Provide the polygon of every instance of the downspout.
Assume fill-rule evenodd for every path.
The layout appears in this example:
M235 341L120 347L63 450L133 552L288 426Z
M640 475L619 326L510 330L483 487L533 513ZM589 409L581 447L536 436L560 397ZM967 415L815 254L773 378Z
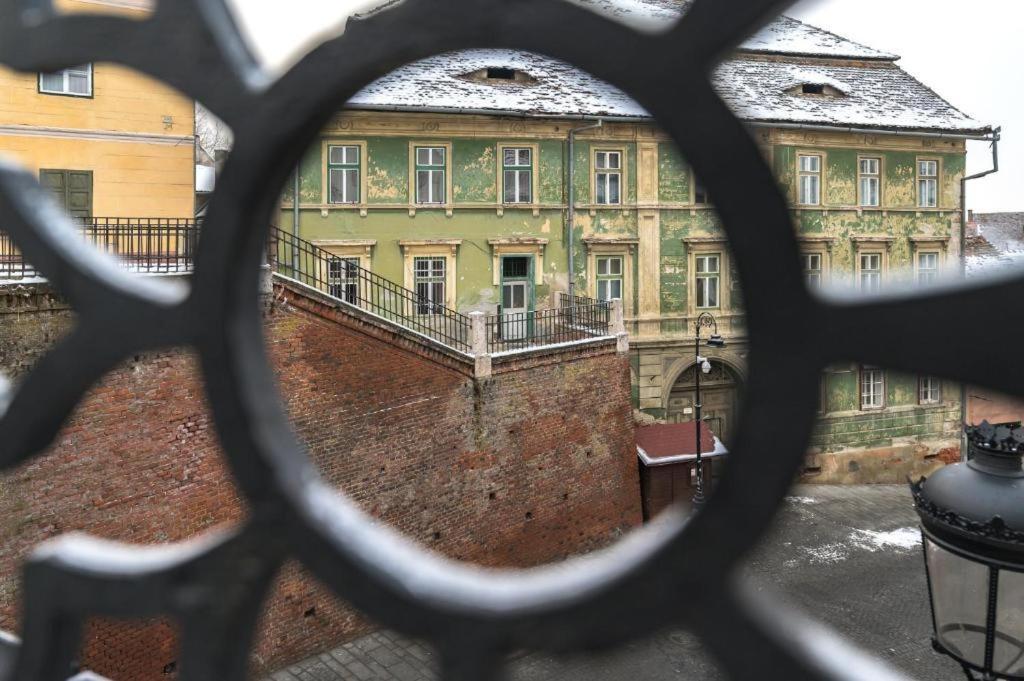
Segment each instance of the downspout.
M968 181L979 179L998 172L999 168L998 143L1001 139L1001 126L993 130L991 138L992 160L992 168L983 172L961 178L960 207L961 216L960 225L960 255L961 277L966 279L966 246L967 214L966 191ZM960 389L961 397L961 422L963 426L967 426L968 410L968 391L966 383L961 383ZM966 433L961 428L961 459L967 461Z
M568 247L568 290L571 305L575 304L575 261L574 256L575 238L575 138L577 133L603 127L603 120L599 119L595 123L586 126L570 129L568 139L568 193L567 231Z
M298 278L300 263L300 256L298 248L300 228L300 166L297 166L294 174L293 197L293 232L294 240L292 246L292 276Z

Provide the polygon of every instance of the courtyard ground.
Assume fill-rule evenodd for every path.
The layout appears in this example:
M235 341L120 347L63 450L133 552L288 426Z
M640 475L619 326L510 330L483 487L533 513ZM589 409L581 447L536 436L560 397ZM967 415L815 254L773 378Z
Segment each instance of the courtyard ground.
M959 681L963 675L955 664L933 652L930 645L930 619L919 534L909 492L905 486L797 486L777 519L775 530L746 567L753 584L769 588L791 604L827 624L864 649L881 657L913 677L937 681ZM609 655L567 659L535 654L518 657L509 664L511 681L601 681L724 678L695 637L683 631L666 631L644 642L631 644ZM430 649L390 632L377 632L273 674L272 681L429 681L437 678L433 670L436 657Z

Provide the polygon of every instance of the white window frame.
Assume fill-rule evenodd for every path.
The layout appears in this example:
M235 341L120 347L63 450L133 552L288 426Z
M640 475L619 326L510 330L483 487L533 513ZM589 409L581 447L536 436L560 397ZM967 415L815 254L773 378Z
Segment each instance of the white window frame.
M625 175L624 170L625 150L617 148L613 149L599 148L594 150L593 159L594 170L593 175L593 187L594 191L593 200L594 205L611 206L619 206L623 204L623 195L625 191ZM610 201L610 194L611 180L614 177L618 178L618 195L616 201ZM604 201L599 200L598 189L602 185L604 190ZM613 167L610 163L613 157L617 159L617 163Z
M335 205L357 205L363 202L362 172L363 156L364 148L359 144L328 144L327 151L328 203ZM343 181L342 185L343 193L342 200L334 201L334 173L337 169L342 171ZM332 160L332 152L337 149L342 149L346 160L350 151L354 150L356 157L355 163L347 161L335 164ZM348 197L348 185L344 181L344 177L349 173L356 173L356 197Z
M938 279L941 268L941 252L936 249L922 249L916 251L914 256L915 260L915 280L918 286L929 286L935 283ZM927 257L934 258L934 266L926 268L922 266L922 257Z
M798 204L802 206L821 206L824 187L824 175L823 170L825 162L824 155L819 153L797 153L797 186ZM816 161L816 164L805 164L804 160L811 161ZM810 196L812 187L814 196Z
M423 315L431 315L442 314L447 300L448 258L443 255L418 255L413 257L413 290L418 294L414 305L416 314ZM426 276L421 275L419 264L427 263ZM426 296L421 291L420 284L425 284ZM440 300L436 294L438 284L440 288ZM435 270L439 262L440 266L440 274ZM425 299L426 303L420 302Z
M534 177L535 171L535 149L530 146L518 146L504 145L500 147L502 203L506 205L531 205L535 203L534 191L535 187ZM508 200L509 181L508 174L512 173L514 180L514 200ZM510 165L506 161L505 156L512 152L515 156L515 163ZM523 153L527 155L527 161L525 165L521 163ZM524 189L526 193L525 199L523 195Z
M825 254L820 251L807 251L800 254L802 272L805 282L809 289L814 290L821 289L824 284L825 270ZM817 259L817 268L811 266L814 259Z
M939 204L939 181L941 174L941 164L939 160L934 158L917 158L916 163L916 182L917 204L918 208L937 208ZM934 167L934 175L930 172Z
M857 253L857 286L858 290L869 293L876 293L881 291L884 283L885 265L885 253L881 251L871 250L864 250ZM865 286L866 277L870 275L877 275L876 281L877 285L873 288ZM877 268L865 269L865 258L877 258Z
M862 366L859 379L860 405L862 411L885 409L886 378L884 369L868 366Z
M942 403L942 387L940 378L932 376L920 376L918 388L918 403L922 405L932 405Z
M858 203L861 208L877 208L881 206L882 200L881 172L882 168L882 161L880 157L867 156L858 158Z
M361 258L357 256L349 256L333 255L328 259L327 268L327 283L329 295L354 305L359 305L359 286L360 280L358 267L361 267Z
M624 300L625 290L626 257L622 255L596 255L595 260L595 271L597 299L606 301L617 300ZM618 283L618 296L612 296L610 291L611 285L616 282ZM618 270L616 273L611 266L614 262L618 262ZM602 284L605 284L605 291L602 293Z
M722 298L723 278L722 273L724 260L721 252L707 252L694 254L694 305L697 310L713 310L722 308ZM715 299L711 301L707 283L702 287L701 283L715 281ZM714 270L709 270L707 263L712 259L716 261L718 267ZM701 265L702 261L706 262L704 266L705 271L701 273ZM700 298L703 293L705 300L702 306ZM707 304L713 302L714 304Z
M442 206L448 203L448 177L449 151L445 146L423 145L416 145L413 151L414 155L413 162L414 167L413 180L414 184L413 189L416 205L423 206ZM421 196L419 178L422 173L427 173L430 180L427 185L427 197ZM442 197L434 196L434 174L440 174ZM428 163L420 163L420 155L423 151L428 152ZM439 151L441 155L441 163L435 163L435 155Z
M94 85L94 68L92 63L86 63L88 64L71 67L52 72L38 74L38 89L41 94L69 96L74 97L89 98L93 97ZM71 76L72 72L79 72L80 76L83 69L87 78L87 93L80 93L72 92L70 88ZM45 75L57 75L59 74L63 76L63 86L61 90L46 89L43 84Z

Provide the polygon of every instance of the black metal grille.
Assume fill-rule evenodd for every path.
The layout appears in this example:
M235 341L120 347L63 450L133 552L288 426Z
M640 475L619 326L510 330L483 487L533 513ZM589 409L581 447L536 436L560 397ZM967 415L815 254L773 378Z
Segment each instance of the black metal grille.
M520 648L567 653L617 645L672 623L695 629L731 678L894 680L898 675L761 593L752 593L737 575L741 560L765 534L802 463L815 417L821 369L835 361L858 361L1019 394L1024 383L1017 340L1024 327L1010 314L978 353L976 326L955 321L976 318L978 310L1014 310L1024 296L1024 277L877 301L837 303L813 298L804 286L790 210L752 135L716 94L708 78L718 60L787 4L786 0L694 0L683 19L657 33L633 28L564 0L404 0L353 22L274 83L251 56L223 0L162 0L149 20L59 14L48 0L0 0L0 63L23 71L46 72L83 63L110 61L137 68L194 97L232 127L237 142L210 204L189 296L159 282L134 280L72 245L76 229L46 198L33 175L0 165L0 222L33 264L75 305L79 325L17 387L0 389L0 464L8 470L44 450L89 387L120 360L144 350L179 345L196 349L226 459L252 512L239 528L158 550L115 546L92 539L61 538L44 545L26 564L22 644L0 638L0 678L65 680L89 616L174 617L181 627L180 679L239 681L244 679L261 601L282 561L294 557L337 594L378 623L437 645L446 680L483 681L496 678L503 654ZM425 552L364 516L350 501L319 479L304 447L292 433L266 356L258 300L260 269L282 185L331 115L364 86L400 65L441 52L478 47L517 48L572 62L630 93L662 126L714 196L744 290L747 328L752 342L746 396L728 471L701 512L688 519L677 513L614 548L568 567L486 573Z
M271 267L276 273L318 290L342 301L465 353L470 353L470 318L437 302L437 298L426 291L422 294L399 285L358 265L352 258L336 255L308 241L273 226L270 231L269 254Z
M123 266L132 271L154 274L189 272L194 266L200 223L190 219L146 218L97 218L72 218L78 237L93 249L119 258ZM40 277L41 273L24 258L8 234L0 231L0 280L21 280Z

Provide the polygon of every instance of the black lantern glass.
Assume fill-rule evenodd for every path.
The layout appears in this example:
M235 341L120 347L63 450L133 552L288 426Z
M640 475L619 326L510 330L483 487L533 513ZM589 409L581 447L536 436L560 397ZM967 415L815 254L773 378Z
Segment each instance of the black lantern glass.
M1021 464L1024 453L1024 429L996 428L986 423L978 428L968 428L969 462L949 466L911 486L921 523L934 629L934 647L959 661L970 679L1024 679L1024 471Z

